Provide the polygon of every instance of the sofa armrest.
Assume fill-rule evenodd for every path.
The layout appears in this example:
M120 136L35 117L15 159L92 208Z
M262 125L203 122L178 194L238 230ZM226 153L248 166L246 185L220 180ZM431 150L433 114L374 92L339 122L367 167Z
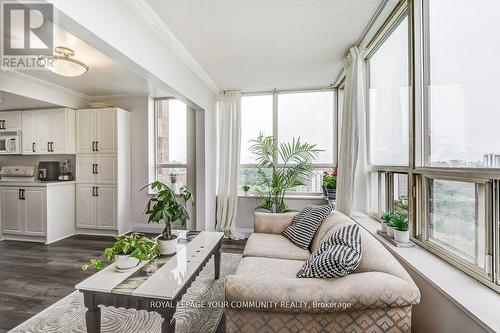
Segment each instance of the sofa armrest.
M254 232L258 233L281 234L283 230L287 227L292 224L293 217L297 214L297 212L281 213L279 214L275 213L255 212L254 219Z
M241 275L231 275L226 277L225 284L225 298L229 307L237 306L237 310L248 311L246 310L285 312L300 312L317 313L351 311L413 305L418 303L420 299L420 293L413 281L410 282L386 273L376 272L352 274L342 278L322 279L301 279L293 278L276 279L248 277Z

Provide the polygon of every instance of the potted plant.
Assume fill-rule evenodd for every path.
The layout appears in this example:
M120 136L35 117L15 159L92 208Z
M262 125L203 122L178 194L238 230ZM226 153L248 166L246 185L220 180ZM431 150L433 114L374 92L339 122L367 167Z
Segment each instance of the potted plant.
M115 262L116 268L119 270L126 270L135 267L142 261L151 260L160 255L160 250L158 244L153 240L142 234L136 233L131 233L115 237L115 243L111 247L104 249L104 256L111 262ZM104 261L97 259L92 259L89 263L82 266L82 270L87 270L91 265L98 270L104 268Z
M393 217L393 213L390 211L385 211L381 216L382 221L381 226L382 232L387 233L388 226Z
M394 233L393 218L392 218L386 223L387 227L387 235L392 238L394 237Z
M336 198L336 190L337 176L337 172L336 170L331 174L324 174L323 179L323 187L325 192L326 190L326 195L329 200L335 200Z
M394 228L394 239L399 242L403 243L407 243L409 242L409 238L408 221L406 217L402 216L397 216L392 219L392 224Z
M258 185L255 190L255 197L261 200L261 202L256 209L263 209L272 213L284 213L289 211L288 206L285 201L285 193L290 189L299 186L305 185L310 179L313 173L314 167L312 163L314 162L322 150L316 148L316 145L300 142L300 138L297 139L293 138L291 142L282 143L278 144L272 136L265 136L261 133L256 140L252 140L253 144L250 148L251 152L255 155L258 163L257 168Z
M246 184L245 183L242 187L242 189L245 195L248 195L248 193L250 189L250 185Z
M141 189L150 188L154 193L147 203L144 214L148 215L148 223L160 223L163 221L165 228L157 240L162 255L170 255L176 252L177 242L177 236L172 233L171 224L179 220L182 227L185 227L187 222L190 218L185 206L189 200L194 206L195 202L194 197L186 186L179 188L179 194L175 194L174 191L165 184L159 181L154 181Z

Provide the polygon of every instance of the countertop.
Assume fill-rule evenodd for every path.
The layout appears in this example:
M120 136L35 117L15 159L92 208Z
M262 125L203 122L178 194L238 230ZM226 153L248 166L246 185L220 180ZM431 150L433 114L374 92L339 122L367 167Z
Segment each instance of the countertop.
M77 182L75 181L36 181L32 182L28 181L2 181L0 178L0 186L9 187L42 187L60 185L65 185L74 184Z

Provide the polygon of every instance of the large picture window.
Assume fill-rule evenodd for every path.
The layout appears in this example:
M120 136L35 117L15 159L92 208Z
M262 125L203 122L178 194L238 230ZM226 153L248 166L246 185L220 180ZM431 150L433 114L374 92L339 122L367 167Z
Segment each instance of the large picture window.
M371 165L393 165L408 166L409 162L409 97L408 34L408 20L406 16L382 43L369 59L369 106L369 160Z
M427 96L427 120L426 124L427 146L426 165L434 167L469 167L500 168L500 132L497 127L500 122L500 113L498 109L500 102L500 64L498 60L499 44L492 42L492 37L500 35L500 21L498 17L500 2L488 0L469 1L465 0L431 0L425 2L427 17L427 33L424 46L428 59L426 90ZM488 50L483 48L488 44Z
M291 141L293 137L300 137L301 141L316 145L319 149L324 150L317 159L313 176L307 184L291 189L291 192L300 193L321 193L322 178L323 172L332 172L336 159L336 136L334 116L334 92L330 90L317 91L276 93L261 95L243 95L241 102L241 119L242 125L239 184L240 188L244 185L250 185L250 192L258 187L258 179L255 157L250 153L251 140L256 139L259 134L272 135L279 143Z

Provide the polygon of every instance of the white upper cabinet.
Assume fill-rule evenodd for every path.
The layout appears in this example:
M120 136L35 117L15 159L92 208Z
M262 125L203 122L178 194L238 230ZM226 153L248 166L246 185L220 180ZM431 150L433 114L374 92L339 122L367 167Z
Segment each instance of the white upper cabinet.
M111 108L109 109L88 109L78 110L77 121L77 153L81 154L90 153L117 153L117 134L116 136L117 123L116 108Z
M75 110L67 109L46 109L40 110L22 111L22 136L23 154L75 154Z
M7 111L3 112L0 112L0 131L14 131L21 130L21 111Z

